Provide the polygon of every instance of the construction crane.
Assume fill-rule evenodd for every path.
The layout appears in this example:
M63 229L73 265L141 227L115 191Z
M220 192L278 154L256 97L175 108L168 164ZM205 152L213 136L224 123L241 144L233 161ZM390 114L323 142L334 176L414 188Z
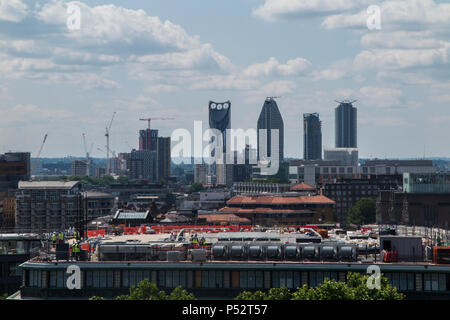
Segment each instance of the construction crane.
M89 151L88 150L86 144L86 137L85 133L82 133L84 149L86 154L86 174L89 178L90 174L90 169L92 161L90 155L92 152L92 150L94 143L91 143L91 145Z
M160 117L158 118L140 118L139 120L143 121L147 121L148 123L148 128L150 131L151 125L151 120L174 120L174 118L168 118Z
M112 116L111 120L109 124L110 125L106 127L106 131L105 135L106 139L106 143L107 153L106 151L107 157L107 164L106 173L107 175L110 174L109 154L109 140L111 127L116 113L115 111Z
M108 149L108 151L112 153L113 157L117 159L119 166L120 167L122 166L123 160L118 157L115 151ZM105 153L106 152L102 149L98 147L97 146L97 150L101 151L101 152Z
M39 150L36 157L35 158L32 165L31 174L33 173L36 167L38 159L39 158L45 143L47 138L48 134L46 133L42 142Z
M148 131L150 131L151 127L151 120L174 120L174 118L160 117L156 118L141 118L138 120L143 121L147 121L148 123ZM148 147L150 150L150 147L151 139L149 138L147 144L148 142Z

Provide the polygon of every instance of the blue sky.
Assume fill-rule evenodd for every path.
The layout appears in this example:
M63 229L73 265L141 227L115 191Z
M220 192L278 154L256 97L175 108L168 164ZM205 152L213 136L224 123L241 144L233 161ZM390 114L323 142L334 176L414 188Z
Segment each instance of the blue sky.
M278 102L285 124L285 156L303 157L302 113L318 111L323 122L323 147L334 147L334 99L358 99L358 145L361 157L422 157L425 149L427 156L450 156L450 5L448 1L416 0L242 0L88 1L0 0L0 153L11 150L36 152L45 133L49 134L42 157L83 155L82 133L86 132L88 143L95 143L93 156L104 156L95 148L105 146L104 130L113 112L117 112L111 135L111 148L118 152L129 151L128 143L137 148L138 130L146 126L141 117L174 117L169 121L153 121L152 126L159 129L161 135L168 136L177 128L192 129L194 120L203 120L207 126L207 104L209 100L232 100L232 127L253 129L266 96L282 95ZM69 30L66 25L68 4L77 4L81 9L81 30ZM371 5L378 5L381 9L381 30L368 30L366 9Z

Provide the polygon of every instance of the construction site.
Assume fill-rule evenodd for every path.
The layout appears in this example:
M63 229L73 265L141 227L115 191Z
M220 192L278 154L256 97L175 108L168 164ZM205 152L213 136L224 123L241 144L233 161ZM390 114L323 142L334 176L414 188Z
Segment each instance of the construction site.
M450 249L444 245L449 239L444 230L433 230L431 236L427 230L385 226L366 226L359 231L349 232L328 226L310 225L268 229L248 226L210 227L144 227L125 229L122 235L107 234L104 230L89 231L89 236L79 244L81 249L78 253L73 251L75 239L68 233L59 241L52 241L51 237L42 239L42 247L31 259L20 265L23 272L22 286L19 291L12 295L10 299L87 299L93 295L111 298L127 292L130 287L148 278L161 289L168 290L181 286L200 298L231 298L242 290L265 290L284 286L292 290L305 284L313 288L327 279L345 281L348 272L366 273L369 266L378 266L389 282L410 299L448 299L450 295ZM81 284L79 290L69 290L65 284L70 274L65 271L74 264L81 269Z

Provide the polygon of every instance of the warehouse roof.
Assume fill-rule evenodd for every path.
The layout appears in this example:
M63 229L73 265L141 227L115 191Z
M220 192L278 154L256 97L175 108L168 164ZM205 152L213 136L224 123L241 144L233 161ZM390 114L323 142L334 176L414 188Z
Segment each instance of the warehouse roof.
M267 205L290 204L335 204L335 202L327 197L322 195L312 195L310 196L297 196L293 197L273 196L236 196L227 201L227 205L251 204L262 205Z
M289 189L292 191L315 191L316 189L316 188L312 186L305 183L299 183L294 185Z
M142 212L126 212L118 210L115 215L114 218L115 219L127 220L140 219L147 219L149 214L150 214L150 211Z
M18 188L21 189L64 189L68 190L72 189L76 186L82 184L78 181L19 181Z

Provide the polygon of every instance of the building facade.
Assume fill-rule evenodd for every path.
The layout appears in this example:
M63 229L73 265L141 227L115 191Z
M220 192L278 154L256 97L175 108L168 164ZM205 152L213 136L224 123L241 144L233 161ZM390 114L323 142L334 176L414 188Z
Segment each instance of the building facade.
M322 159L322 142L321 121L318 113L305 113L303 116L304 145L304 160L315 160Z
M156 182L158 179L158 169L157 152L148 150L132 150L130 157L130 170L129 174L130 178L134 179L138 179L147 180L150 182Z
M358 153L359 153L357 148L328 148L324 150L324 160L327 161L337 161L341 162L342 165L349 166L358 166L358 162L359 158Z
M289 179L291 183L295 183L304 182L313 186L344 179L366 179L373 176L396 175L401 175L406 172L423 173L429 174L436 172L436 168L433 164L431 160L368 160L362 165L353 166L345 165L340 161L330 160L315 161L295 160L289 161Z
M144 150L155 151L157 150L157 148L158 130L152 129L145 129L139 131L139 149L140 151Z
M413 226L436 227L449 230L450 222L450 173L423 174L413 173L403 173L403 191L390 191L382 192L378 195L377 202L377 222L393 222Z
M60 181L36 181L30 182L24 181L20 181L16 195L16 203L17 207L16 220L16 228L18 232L35 232L40 233L66 230L70 227L74 227L81 221L83 208L81 193L81 183L77 181L70 181L66 182Z
M347 179L331 182L327 182L321 187L323 194L336 202L335 211L335 220L345 225L348 211L362 198L370 198L376 202L379 192L383 191L398 190L402 184L402 175L389 175L387 176L372 176L371 178L361 179Z
M157 146L158 168L158 180L163 181L167 180L171 174L171 141L170 137L158 137L157 142Z
M339 105L335 110L335 148L357 148L357 109L353 107L352 102L348 101L342 101Z
M84 199L87 199L87 209L88 220L92 220L104 216L111 215L114 204L114 196L111 194L102 192L92 191L88 191L83 194Z
M74 176L87 176L87 169L88 167L86 161L80 160L73 160L71 164L71 175Z

